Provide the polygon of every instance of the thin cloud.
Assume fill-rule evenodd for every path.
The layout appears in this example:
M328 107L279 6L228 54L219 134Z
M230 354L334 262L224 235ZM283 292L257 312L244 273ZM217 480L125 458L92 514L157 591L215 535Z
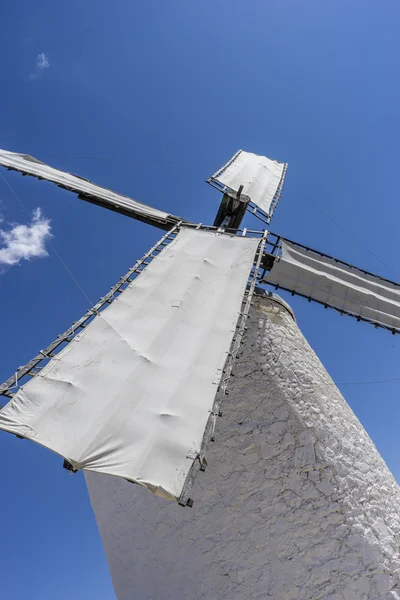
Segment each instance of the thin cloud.
M36 60L36 67L40 70L42 70L46 68L49 68L50 64L48 59L46 55L42 52L43 53L39 53Z
M48 256L45 244L47 240L51 237L51 232L50 221L43 217L40 207L33 211L31 223L27 225L17 224L7 231L0 228L0 266L12 266L17 265L24 260L29 260L33 258L42 258Z
M37 55L36 60L36 66L35 71L30 74L29 77L32 81L32 79L37 79L41 77L45 69L47 69L50 67L50 63L48 58L44 52L42 52Z

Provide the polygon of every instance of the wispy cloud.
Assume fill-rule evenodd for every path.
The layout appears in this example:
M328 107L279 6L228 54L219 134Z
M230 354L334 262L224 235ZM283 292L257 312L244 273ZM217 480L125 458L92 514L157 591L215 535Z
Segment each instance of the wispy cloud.
M43 52L38 54L36 62L36 67L40 70L42 70L46 68L49 68L50 64L48 59L46 55Z
M43 217L40 207L33 211L31 223L27 225L16 224L8 230L0 229L0 266L10 266L17 265L23 260L29 260L33 258L40 258L48 256L45 246L46 241L51 237L51 232L50 221Z
M37 55L36 60L36 64L35 69L36 70L29 74L29 79L37 79L41 77L45 69L47 69L50 67L50 63L48 58L44 52L42 52Z

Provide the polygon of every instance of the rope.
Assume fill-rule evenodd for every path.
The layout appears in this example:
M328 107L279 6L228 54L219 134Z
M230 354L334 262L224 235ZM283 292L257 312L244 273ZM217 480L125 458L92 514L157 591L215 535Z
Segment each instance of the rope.
M92 307L94 304L78 281L64 261L51 242L49 240L48 244L51 250L61 263L76 285L84 296ZM0 175L3 180L28 216L32 217L22 201L13 188L4 176L0 170Z
M379 257L350 233L345 229L336 221L332 217L326 213L318 206L308 199L309 203L322 214L333 223L361 247L372 255L372 256L393 273L399 277L400 274L387 264Z
M378 384L390 382L399 381L400 377L395 378L371 381L350 382L340 382L334 384L336 385L365 385Z
M135 159L114 157L94 156L68 156L48 155L48 158L54 159L69 160L85 160L114 161L131 163L158 164L188 164L193 161L181 160L154 160L148 159L150 160Z

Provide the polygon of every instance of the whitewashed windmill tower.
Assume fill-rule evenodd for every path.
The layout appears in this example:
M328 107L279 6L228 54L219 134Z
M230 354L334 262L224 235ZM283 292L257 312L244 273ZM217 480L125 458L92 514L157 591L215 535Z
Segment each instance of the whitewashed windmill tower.
M101 533L118 600L172 599L287 600L400 600L400 495L398 486L378 452L300 332L290 307L262 285L280 287L395 333L400 332L400 286L269 232L239 229L246 209L268 224L280 195L287 166L241 150L208 181L225 193L213 227L193 224L52 168L28 156L0 150L0 165L51 182L79 194L81 198L167 230L163 238L83 317L1 386L0 393L8 402L0 411L0 428L43 445L61 455L68 470L83 469Z

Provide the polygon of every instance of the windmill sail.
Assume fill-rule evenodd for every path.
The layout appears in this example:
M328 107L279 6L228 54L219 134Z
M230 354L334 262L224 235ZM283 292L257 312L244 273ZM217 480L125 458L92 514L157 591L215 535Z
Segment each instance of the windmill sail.
M145 486L158 495L178 500L189 472L200 451L204 434L234 334L249 276L260 240L208 231L183 228L176 237L129 286L31 380L21 387L11 400L0 412L0 428L36 442L63 456L73 467L118 476Z
M81 199L101 206L158 227L168 230L177 222L183 219L154 208L95 184L84 178L54 168L26 154L16 153L0 149L0 165L10 170L15 170L23 174L53 182L60 187L78 194Z
M396 332L400 332L400 285L314 251L282 239L281 244L281 256L275 259L273 266L264 281L323 304L362 320L378 325Z
M242 185L241 198L246 198L263 212L269 221L279 200L284 182L288 164L276 161L263 156L240 150L225 165L206 181L226 194L236 197Z

